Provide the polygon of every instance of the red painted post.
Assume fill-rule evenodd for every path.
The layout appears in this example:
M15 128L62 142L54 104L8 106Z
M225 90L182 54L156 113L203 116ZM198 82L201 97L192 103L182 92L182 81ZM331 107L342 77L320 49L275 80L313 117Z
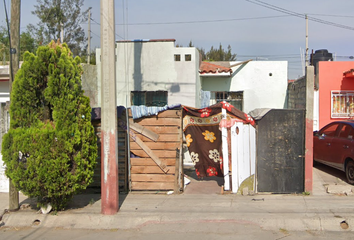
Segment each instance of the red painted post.
M306 192L312 193L313 187L313 119L314 97L314 66L307 66L306 69L306 111L305 134L305 185L304 187Z
M110 215L116 214L119 208L119 196L118 173L118 166L117 125L116 83L116 72L115 63L116 65L115 33L114 0L101 0L101 214Z

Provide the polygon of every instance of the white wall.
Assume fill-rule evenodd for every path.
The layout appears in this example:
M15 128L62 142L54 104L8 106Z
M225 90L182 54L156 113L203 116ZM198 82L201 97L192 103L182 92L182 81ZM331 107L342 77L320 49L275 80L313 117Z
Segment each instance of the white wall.
M198 103L199 99L199 93L197 84L199 76L199 52L196 48L192 47L180 48L174 48L174 54L180 54L181 58L181 61L174 61L175 68L177 75L177 79L176 84L178 84L181 92L174 92L170 91L169 98L169 102L175 103L179 103L191 107L196 107ZM187 53L192 55L191 61L185 61L185 56Z
M9 101L10 98L9 93L9 66L5 65L7 66L0 66L0 102L4 102ZM6 166L4 166L4 162L2 160L2 156L0 153L0 192L9 192L9 180L6 176L5 174L5 170ZM0 149L1 151L1 147L0 145ZM1 140L0 143L1 145Z
M117 105L123 105L130 108L130 91L155 91L159 90L168 91L168 104L181 104L195 107L198 99L196 95L196 80L199 76L198 74L199 66L199 54L196 48L176 48L174 45L174 40L166 41L156 41L143 40L139 41L133 41L117 42L116 48L117 56L116 72L117 94ZM96 56L98 80L98 100L100 106L101 104L101 82L100 48L96 52ZM192 57L191 61L185 61L184 54L191 54ZM174 58L175 54L181 54L181 61L176 62Z
M9 192L9 180L6 176L5 174L5 170L6 166L4 166L4 162L2 160L2 156L0 153L0 192Z
M0 102L5 102L10 100L9 87L9 82L7 81L0 81Z
M284 108L286 98L287 84L287 61L252 61L248 63L231 68L233 71L232 77L202 77L202 89L205 91L243 91L244 103L244 107L243 111L247 113L257 108ZM237 63L238 62L231 62L230 65Z

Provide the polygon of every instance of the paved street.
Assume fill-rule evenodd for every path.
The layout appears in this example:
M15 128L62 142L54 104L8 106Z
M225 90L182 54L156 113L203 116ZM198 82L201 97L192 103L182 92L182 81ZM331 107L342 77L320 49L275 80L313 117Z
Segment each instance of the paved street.
M354 221L354 197L353 193L343 194L342 190L351 191L352 186L343 181L344 174L321 165L314 168L314 194L310 196L289 194L282 195L260 194L253 196L243 196L231 194L222 195L218 193L192 192L179 195L153 194L141 194L133 193L120 196L120 211L111 217L100 214L100 194L76 196L69 209L65 211L46 215L39 214L36 209L27 208L16 212L4 214L0 229L0 239L8 239L12 240L23 239L29 240L40 239L96 239L182 239L264 239L354 239L353 229ZM1 208L6 208L8 195L1 192L0 197ZM33 203L24 196L20 194L20 203ZM219 189L218 184L213 185L207 182L215 191ZM331 188L334 193L327 193L327 187ZM342 225L343 220L348 226Z

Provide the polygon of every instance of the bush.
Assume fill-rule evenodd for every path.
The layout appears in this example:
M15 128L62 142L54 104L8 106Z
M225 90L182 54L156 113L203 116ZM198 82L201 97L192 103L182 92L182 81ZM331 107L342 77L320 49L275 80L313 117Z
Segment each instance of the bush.
M85 189L92 181L93 174L96 163L97 153L96 137L91 122L91 110L88 97L84 96L81 84L81 70L79 57L73 59L72 54L66 45L52 42L47 46L39 47L36 55L28 52L24 54L24 61L14 81L11 95L10 114L10 131L3 137L2 151L3 159L6 165L6 175L11 178L16 188L28 196L37 198L39 207L50 202L54 210L62 210L77 192Z

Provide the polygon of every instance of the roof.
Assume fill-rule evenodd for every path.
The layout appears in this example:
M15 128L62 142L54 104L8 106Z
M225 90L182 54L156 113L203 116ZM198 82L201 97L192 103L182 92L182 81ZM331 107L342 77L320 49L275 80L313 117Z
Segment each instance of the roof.
M343 76L349 78L354 78L354 69L350 69L350 70L343 72Z
M215 74L220 73L232 73L232 69L230 67L226 67L219 65L208 62L205 62L203 61L200 66L199 72L201 73L199 74L204 74L211 73Z
M127 40L115 41L118 43L136 42L174 42L177 40L173 39L136 39L132 40Z

